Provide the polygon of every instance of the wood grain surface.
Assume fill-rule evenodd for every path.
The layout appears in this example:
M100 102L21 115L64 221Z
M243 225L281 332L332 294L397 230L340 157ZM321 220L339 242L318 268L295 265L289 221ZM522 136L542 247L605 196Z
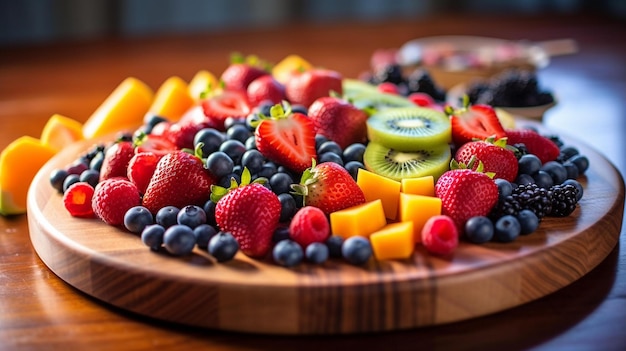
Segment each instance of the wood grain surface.
M442 258L427 254L420 246L410 260L388 261L371 260L364 266L354 266L336 259L321 266L303 264L291 269L273 264L270 259L256 260L239 253L233 262L218 263L206 252L196 248L191 256L174 258L164 251L155 253L142 244L138 236L93 219L73 219L63 207L61 196L49 186L48 176L54 168L64 167L92 145L95 141L85 141L64 150L43 168L32 183L28 200L31 240L38 255L53 272L66 282L89 295L123 309L158 319L205 328L260 333L295 334L336 334L387 331L435 325L469 319L514 307L547 295L571 283L587 273L602 261L614 247L620 234L624 202L624 181L614 167L600 155L576 141L569 141L590 158L592 166L582 181L586 192L576 211L566 218L544 218L537 233L520 237L513 243L462 244L451 258ZM259 323L260 320L273 320L273 323Z

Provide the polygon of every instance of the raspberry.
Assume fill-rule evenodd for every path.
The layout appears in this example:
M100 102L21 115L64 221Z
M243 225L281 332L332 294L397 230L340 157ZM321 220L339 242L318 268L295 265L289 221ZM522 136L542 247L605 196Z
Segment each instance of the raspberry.
M94 194L94 188L89 184L85 182L78 182L71 185L66 191L63 196L63 202L65 207L72 216L77 217L90 217L94 215L94 212L92 208L92 198Z
M451 217L444 215L437 215L428 219L422 230L422 242L428 252L439 255L447 255L453 252L458 245L459 235L455 224Z
M324 242L328 237L330 233L330 229L328 219L322 210L316 207L310 206L305 206L298 211L294 216L289 227L291 239L298 243L302 248L306 248L310 244L314 242Z
M124 224L124 214L131 208L141 204L141 200L139 192L135 184L123 178L112 178L101 182L96 186L92 202L92 206L95 214L107 224L116 226Z

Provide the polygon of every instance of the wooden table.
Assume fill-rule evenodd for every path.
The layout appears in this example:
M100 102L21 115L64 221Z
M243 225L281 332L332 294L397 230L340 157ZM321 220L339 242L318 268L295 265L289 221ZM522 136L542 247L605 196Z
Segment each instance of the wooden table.
M46 120L55 112L83 121L126 76L135 76L155 88L170 75L178 75L188 81L200 68L218 73L226 67L229 54L234 51L257 55L275 62L290 53L298 53L317 65L337 69L352 78L368 68L370 55L375 49L398 47L407 40L430 35L457 34L497 36L509 39L543 40L571 37L580 44L580 53L555 59L540 73L542 82L557 93L560 103L546 115L545 124L554 131L572 136L592 146L615 164L622 174L626 173L626 143L620 134L624 129L626 106L626 69L621 65L626 59L626 46L618 44L626 34L624 23L614 19L589 17L555 18L483 18L445 17L417 21L335 25L331 26L293 25L258 30L202 35L58 44L47 46L0 49L0 149L22 134L38 136ZM365 349L516 349L623 350L626 346L626 248L623 239L598 267L576 282L539 300L493 315L436 327L367 335L289 337L245 334L197 329L155 321L111 307L81 293L58 278L41 262L30 243L27 216L0 217L0 350L25 349L186 349L239 350L262 349L272 350ZM622 227L621 238L625 237L626 229Z

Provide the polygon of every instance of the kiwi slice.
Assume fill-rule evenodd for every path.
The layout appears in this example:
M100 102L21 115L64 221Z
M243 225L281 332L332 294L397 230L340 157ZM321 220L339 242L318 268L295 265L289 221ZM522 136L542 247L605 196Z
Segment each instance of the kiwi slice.
M378 91L376 86L361 80L348 78L344 78L342 81L342 85L343 95L348 98L364 93L375 93Z
M451 124L448 116L441 112L428 108L413 106L414 107L395 108L391 108L380 111L370 116L367 121L367 131L369 140L399 151L409 151L418 150L431 147L432 145L447 144L451 141Z
M404 178L412 178L432 175L436 180L448 169L451 158L451 151L447 144L434 146L407 152L398 151L374 142L369 142L364 153L364 165L367 170L398 181Z
M389 108L398 107L408 107L415 106L415 104L403 96L380 92L378 90L374 91L364 91L349 97L353 104L357 107L364 110L370 114Z

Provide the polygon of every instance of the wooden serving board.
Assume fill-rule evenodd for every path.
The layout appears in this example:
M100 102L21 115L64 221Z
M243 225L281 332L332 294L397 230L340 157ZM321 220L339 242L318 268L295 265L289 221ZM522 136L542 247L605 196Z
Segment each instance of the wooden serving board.
M379 262L373 259L365 266L353 266L340 260L332 260L321 266L302 264L294 268L279 267L270 261L252 260L239 252L232 262L217 263L204 251L197 249L188 257L173 257L164 252L155 253L144 246L138 236L93 219L73 219L63 207L60 195L47 182L52 169L66 166L94 142L82 142L64 150L43 167L32 183L28 198L28 217L32 244L41 259L59 277L81 291L120 308L159 319L207 328L259 333L294 334L331 334L395 330L434 325L468 319L504 310L545 296L573 282L591 270L604 259L617 243L621 229L624 204L624 182L618 171L603 157L581 143L573 142L590 159L591 167L581 181L585 188L584 196L575 212L567 218L545 218L537 232L519 238L513 243L461 244L453 257L446 259L428 255L421 246L409 260Z

